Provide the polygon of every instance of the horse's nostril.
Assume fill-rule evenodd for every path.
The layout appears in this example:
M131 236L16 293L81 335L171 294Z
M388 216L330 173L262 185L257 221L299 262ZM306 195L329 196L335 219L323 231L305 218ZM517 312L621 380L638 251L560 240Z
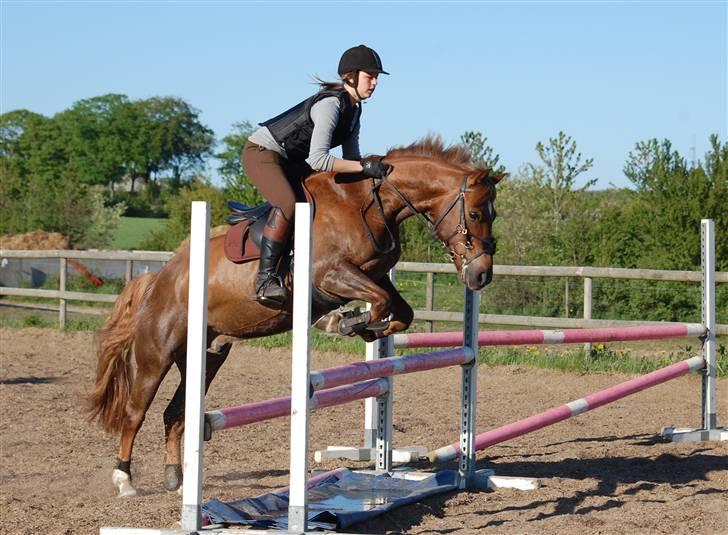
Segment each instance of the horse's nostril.
M479 276L479 281L480 287L483 287L490 283L492 278L492 273L489 271L485 271L487 272L482 272Z

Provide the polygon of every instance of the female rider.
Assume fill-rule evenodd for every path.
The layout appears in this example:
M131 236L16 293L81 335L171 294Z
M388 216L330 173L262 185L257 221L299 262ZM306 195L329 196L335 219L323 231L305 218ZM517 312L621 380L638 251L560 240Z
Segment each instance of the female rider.
M387 173L389 165L375 160L361 160L359 141L361 102L373 95L379 74L385 74L379 55L371 48L360 45L344 51L339 62L338 71L341 82L321 82L319 92L281 114L263 123L249 138L242 152L242 161L246 174L258 190L272 206L262 235L260 264L254 298L266 307L277 308L284 306L288 298L288 291L282 282L278 270L281 257L286 249L296 200L295 194L283 170L307 165L315 171L330 171L342 173L361 173L367 177L381 178ZM330 154L330 150L341 145L343 160Z

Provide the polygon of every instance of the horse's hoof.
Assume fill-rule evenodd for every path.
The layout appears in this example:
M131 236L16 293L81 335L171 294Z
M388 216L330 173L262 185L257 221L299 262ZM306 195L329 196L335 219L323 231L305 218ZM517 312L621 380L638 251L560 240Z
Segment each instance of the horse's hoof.
M343 336L349 335L355 333L357 334L364 329L371 319L371 314L369 311L361 312L358 308L353 311L342 314L342 318L339 322L338 329L339 334Z
M131 483L131 479L130 475L123 471L118 469L114 469L112 475L112 482L119 490L118 497L129 497L136 496L137 492Z
M174 491L179 489L182 483L183 472L180 464L170 464L165 466L165 472L164 485L166 490L170 491Z

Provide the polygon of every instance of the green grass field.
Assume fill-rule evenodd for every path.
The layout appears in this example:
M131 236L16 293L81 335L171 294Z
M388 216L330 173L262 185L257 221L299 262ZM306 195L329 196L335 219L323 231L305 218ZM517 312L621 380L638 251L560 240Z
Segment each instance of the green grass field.
M111 246L116 249L138 249L140 244L149 232L159 229L165 224L166 219L157 218L121 217L120 224L117 229Z

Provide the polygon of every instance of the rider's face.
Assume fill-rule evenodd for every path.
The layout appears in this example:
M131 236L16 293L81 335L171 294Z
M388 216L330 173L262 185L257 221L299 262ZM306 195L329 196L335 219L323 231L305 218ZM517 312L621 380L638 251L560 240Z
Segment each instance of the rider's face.
M362 100L371 97L378 83L378 73L374 72L370 73L366 71L360 71L357 86L357 90Z

